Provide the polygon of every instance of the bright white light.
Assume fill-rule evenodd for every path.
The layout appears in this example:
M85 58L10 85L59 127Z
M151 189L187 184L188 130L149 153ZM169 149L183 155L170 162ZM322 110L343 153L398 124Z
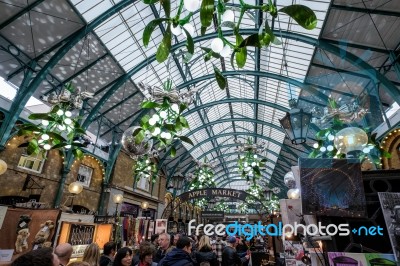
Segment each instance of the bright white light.
M326 148L325 147L321 147L320 150L321 152L325 152L326 150Z
M152 126L154 126L157 122L155 119L151 118L149 120L149 124Z
M147 169L149 172L151 170L151 166L148 166Z
M66 118L64 121L64 122L66 125L70 125L72 122L73 121L69 118Z
M49 125L49 121L47 120L42 120L42 125L47 126Z
M229 57L231 55L232 51L229 45L225 45L221 52L220 53L221 56L224 57Z
M327 146L327 150L330 151L334 150L333 149L333 147L334 146L331 145Z
M248 167L248 163L246 161L244 164L245 169L246 168Z
M219 38L214 38L216 39L213 39L211 43L211 47L212 51L216 52L214 53L219 53L223 50L224 46L224 45L223 41Z
M333 141L334 140L334 136L330 134L329 136L328 134L328 140Z
M71 147L71 145L66 145L65 147L66 149L70 149Z
M222 21L225 22L234 22L234 20L235 16L233 11L231 10L227 10L223 13L222 17Z
M151 161L147 159L145 162L147 163L145 164L149 164L150 162Z
M60 110L57 111L57 115L61 116L62 115L64 114L64 111L60 109Z
M47 144L46 144L42 147L46 150L50 150L51 149L51 145Z
M163 111L161 111L159 115L160 115L160 117L164 119L167 118L167 112Z
M255 159L259 158L257 157L259 156L255 154L253 157Z
M319 146L319 144L318 143L314 143L313 146L316 150Z
M66 117L71 117L72 116L72 112L68 111L66 111L65 114Z
M179 111L179 106L176 104L172 104L171 108L174 112L178 113Z
M65 130L66 129L65 125L60 125L62 124L58 125L58 128L61 130Z
M255 167L256 165L255 161L254 163L253 161L251 164L252 167Z
M156 114L154 114L152 117L152 119L156 121L157 123L160 119L160 117Z
M164 138L168 140L171 139L172 136L171 133L167 132L163 135L166 137Z
M199 9L200 5L200 0L184 0L184 5L186 9L190 12L194 12Z
M41 139L46 140L50 139L49 138L49 135L45 134L43 134L42 136L41 134Z
M172 26L171 28L171 32L175 35L178 36L182 33L182 29L181 29L180 25L177 25L177 27Z
M193 26L189 23L185 24L183 27L189 34L189 35L193 37L195 33L195 30Z
M159 135L161 131L159 127L156 127L152 133L152 136L158 136Z
M370 149L367 147L363 149L363 152L367 154L370 152Z

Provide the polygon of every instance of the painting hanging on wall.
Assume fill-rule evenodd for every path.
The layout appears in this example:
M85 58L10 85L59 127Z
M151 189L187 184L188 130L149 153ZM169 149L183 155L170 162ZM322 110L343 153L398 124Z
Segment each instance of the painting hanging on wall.
M396 265L393 254L368 253L356 253L334 252L328 252L328 258L330 266L340 266L347 265L352 266L350 265L359 266L357 265L364 266L392 266Z
M361 166L358 160L354 159L319 159L299 158L301 189L302 208L303 214L311 214L327 216L354 217L366 217L366 204L361 172Z
M397 262L400 262L400 193L378 192L379 200L381 205L382 211L385 221L386 226L391 243L394 254Z

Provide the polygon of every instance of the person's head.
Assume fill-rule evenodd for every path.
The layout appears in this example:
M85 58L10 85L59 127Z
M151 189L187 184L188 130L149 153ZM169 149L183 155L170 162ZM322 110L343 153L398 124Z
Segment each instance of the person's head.
M198 265L201 266L210 266L210 263L208 262L202 262Z
M153 234L151 237L151 241L154 245L158 246L158 242L159 234Z
M198 248L199 250L204 249L211 249L211 245L209 236L205 235L204 235L200 238Z
M132 261L132 253L133 253L131 249L127 247L125 247L120 249L119 249L114 259L114 263L113 266L130 266Z
M177 242L181 236L180 234L175 234L174 236L173 243L176 247Z
M43 248L35 250L34 250L24 254L17 258L11 265L12 266L59 266L60 262L57 255L53 253L53 252L52 248Z
M192 242L189 238L185 236L181 236L177 242L177 243L176 247L185 251L190 254L192 250Z
M139 260L144 264L146 264L151 265L153 260L153 255L155 251L153 247L150 245L144 245L140 247Z
M228 246L229 245L233 247L236 247L238 243L237 238L234 236L229 236L227 239Z
M60 244L55 248L54 252L58 257L61 265L67 265L69 262L72 255L73 249L71 244L67 243L64 243Z
M82 261L75 261L73 262L68 264L68 266L91 266L88 262Z
M103 254L109 256L114 256L116 252L117 248L117 246L115 242L111 241L110 241L106 243L105 242L103 249Z
M97 266L99 262L100 258L100 250L99 246L95 243L91 243L90 245L86 247L82 260L83 261L87 262L92 266Z
M159 235L159 237L158 242L161 249L164 250L168 249L168 248L170 245L170 235L166 233L163 233Z

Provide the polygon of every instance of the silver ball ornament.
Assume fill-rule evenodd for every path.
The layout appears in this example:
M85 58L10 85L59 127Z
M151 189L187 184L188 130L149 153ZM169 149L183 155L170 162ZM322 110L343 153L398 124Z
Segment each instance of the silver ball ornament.
M151 139L151 135L146 135L142 142L136 145L135 138L133 135L134 131L139 128L138 126L134 126L129 128L123 133L122 140L122 145L127 152L132 156L136 156L145 154L149 152L152 149L153 145L153 140Z
M284 184L290 189L294 188L296 187L296 183L294 175L292 171L291 171L286 174L285 173L284 180Z

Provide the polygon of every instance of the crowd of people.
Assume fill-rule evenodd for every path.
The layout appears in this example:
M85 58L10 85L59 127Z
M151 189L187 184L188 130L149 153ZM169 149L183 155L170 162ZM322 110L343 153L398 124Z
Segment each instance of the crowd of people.
M99 246L95 243L88 245L84 253L81 261L71 261L73 250L72 246L67 243L60 244L54 250L50 248L44 248L31 251L20 256L12 264L12 266L121 266L243 266L249 265L250 255L248 248L241 239L233 236L211 238L205 235L200 237L194 236L186 236L182 234L176 234L172 236L166 233L152 235L151 241L143 241L136 250L128 247L117 249L117 244L111 241L106 243L103 248L103 254L101 254Z

